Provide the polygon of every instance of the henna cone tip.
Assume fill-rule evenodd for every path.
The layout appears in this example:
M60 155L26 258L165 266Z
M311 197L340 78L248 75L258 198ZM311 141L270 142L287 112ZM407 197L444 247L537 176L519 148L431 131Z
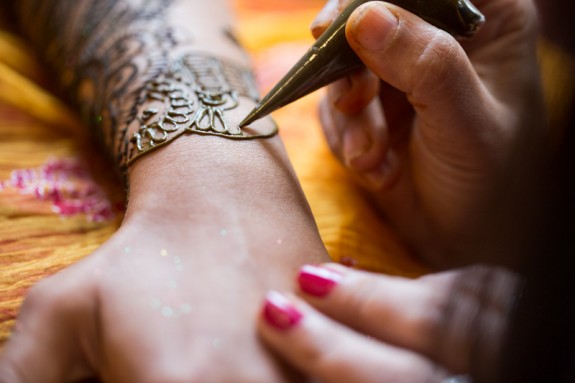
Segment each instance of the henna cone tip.
M259 107L256 107L240 122L239 127L242 128L257 120L261 118L259 111Z
M370 0L354 0L349 4L315 43L261 101L240 124L240 128L245 126L267 115L280 108L293 102L326 85L355 71L363 66L362 62L347 42L345 31L345 26L349 17L355 9ZM456 36L463 36L470 37L485 23L485 18L469 0L438 0L426 2L407 0L387 0L391 3L402 7L425 19L432 24Z

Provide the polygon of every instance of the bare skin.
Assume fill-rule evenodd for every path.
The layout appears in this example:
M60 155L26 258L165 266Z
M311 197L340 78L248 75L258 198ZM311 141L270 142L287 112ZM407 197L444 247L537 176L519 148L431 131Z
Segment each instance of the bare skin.
M290 287L292 274L304 262L326 261L327 255L306 202L278 135L269 139L235 141L220 137L187 134L137 160L128 168L129 201L124 222L118 232L96 252L82 261L34 286L26 297L15 331L0 358L0 383L61 382L96 377L105 382L278 382L301 381L297 374L279 364L257 338L254 325L260 299L267 289L279 286ZM201 52L248 67L246 56L225 32L232 22L224 1L198 2L175 1L167 4L163 27L173 27L175 44L172 53ZM140 92L127 92L114 96L113 89L135 89L147 82L146 59L158 53L158 46L133 53L130 49L116 59L136 63L139 73L128 88L117 87L118 83L126 80L125 72L115 77L111 71L96 72L97 81L90 81L90 76L80 77L80 87L68 84L79 105L90 108L102 101L102 109L88 111L88 115L102 115L103 123L94 127L101 129L109 151L123 165L122 129L128 129L127 137L139 127L137 119L125 127L120 119L114 131L110 110L130 110ZM69 33L89 2L54 3L61 15L66 15L67 23L43 24L42 15L34 1L18 3L23 7L23 24L33 38L48 36L62 28L62 47L73 46L80 35ZM255 104L250 98L240 97L238 107L224 112L230 126L236 125ZM76 58L52 57L46 53L61 75L67 73L67 64ZM114 3L119 9L142 10L136 1L99 2L100 6ZM113 50L105 47L87 53L95 63ZM104 25L114 31L131 31L132 24ZM147 99L138 106L138 115L153 103ZM157 28L153 21L135 35ZM265 130L273 127L271 120L265 120L260 127ZM107 31L94 26L90 37ZM35 11L32 15L26 14L26 7ZM76 73L93 66L83 65ZM113 57L108 64L116 65Z

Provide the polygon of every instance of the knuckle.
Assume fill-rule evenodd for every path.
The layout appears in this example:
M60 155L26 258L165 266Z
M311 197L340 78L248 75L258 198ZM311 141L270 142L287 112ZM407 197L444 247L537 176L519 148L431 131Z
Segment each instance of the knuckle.
M445 332L446 322L446 314L449 310L449 294L433 294L429 299L425 300L421 306L419 306L417 313L414 319L413 327L415 336L420 338L426 340L427 347L434 347L437 343L437 339L441 334Z
M507 19L511 21L509 27L513 30L517 30L524 31L535 36L539 27L538 13L534 1L516 0L508 0L506 6L509 16Z
M432 291L428 287L415 286L408 282L400 288L412 288L410 295L414 301L407 303L396 297L382 304L382 292L389 290L389 285L379 279L364 278L354 286L355 294L353 300L347 307L361 323L375 323L373 318L379 318L392 326L395 330L394 337L400 334L406 343L425 352L431 352L437 344L438 339L447 329L446 317L450 308L451 296L449 292L449 285ZM400 278L396 282L401 283Z
M305 344L301 351L302 361L313 370L320 374L323 372L332 370L335 367L346 361L346 359L342 358L341 351L338 347L334 347L333 340L335 338L323 337Z
M417 56L411 70L408 86L408 94L417 99L420 94L429 97L429 94L444 94L447 87L457 83L457 69L462 63L465 54L458 42L444 31L436 29L425 46Z
M54 295L54 290L51 285L53 285L49 279L45 279L37 283L30 288L26 294L24 302L23 309L31 309L39 310L46 307L51 307L53 302L58 300Z
M381 284L379 279L371 278L367 276L362 276L356 280L355 293L348 298L349 302L350 312L356 312L361 322L365 323L371 321L374 315L387 314L379 312L381 309L381 297L380 292L385 291L385 287Z
M55 315L61 313L68 313L73 312L80 307L81 302L88 302L85 298L85 290L83 286L71 285L67 279L63 278L59 275L55 275L42 280L31 287L26 294L22 309L23 312L33 311L37 315Z
M321 376L325 373L341 363L345 362L345 357L342 356L343 350L338 345L345 341L343 334L328 321L327 323L324 318L312 316L306 322L305 331L305 335L297 337L291 344L289 352L298 367L303 371L316 375Z

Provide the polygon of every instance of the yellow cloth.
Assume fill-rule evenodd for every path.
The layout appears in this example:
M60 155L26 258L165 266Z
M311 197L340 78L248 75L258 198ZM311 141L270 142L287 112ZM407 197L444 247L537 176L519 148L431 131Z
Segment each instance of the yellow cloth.
M331 155L323 139L316 113L319 92L274 113L285 143L317 221L321 235L331 256L334 260L366 269L406 276L414 276L426 272L424 268L412 259L405 248L373 210L343 169ZM30 50L17 36L0 28L0 180L9 178L13 170L38 167L51 157L75 157L88 159L94 176L105 189L114 203L122 204L123 191L116 179L105 175L106 164L96 150L90 147L83 138L84 129L73 110L66 106L51 90L50 80ZM22 195L12 188L0 189L0 346L8 336L25 292L32 284L91 253L116 231L121 217L110 222L94 223L81 216L62 218L50 210L50 204L31 195ZM238 14L240 39L252 54L259 78L264 87L277 80L312 42L309 32L309 23L325 1L321 0L294 0L278 4L261 0L233 0L233 4ZM548 86L547 91L556 118L561 118L566 93L556 87ZM564 67L564 57L551 47L547 47L553 59L544 71L550 78ZM573 76L566 75L561 79L565 89L573 89Z

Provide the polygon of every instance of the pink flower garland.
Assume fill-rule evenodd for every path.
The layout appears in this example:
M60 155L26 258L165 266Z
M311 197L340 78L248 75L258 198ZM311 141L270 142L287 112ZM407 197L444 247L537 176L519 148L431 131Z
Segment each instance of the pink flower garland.
M102 222L112 220L115 215L111 204L104 191L91 177L88 170L77 158L52 158L38 168L32 169L20 169L12 171L10 179L0 182L0 191L11 186L22 194L34 195L37 199L51 202L53 211L65 217L81 214L85 214L88 220L94 222Z

